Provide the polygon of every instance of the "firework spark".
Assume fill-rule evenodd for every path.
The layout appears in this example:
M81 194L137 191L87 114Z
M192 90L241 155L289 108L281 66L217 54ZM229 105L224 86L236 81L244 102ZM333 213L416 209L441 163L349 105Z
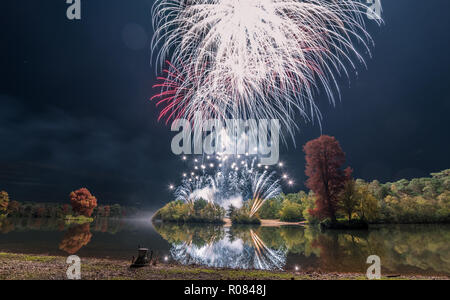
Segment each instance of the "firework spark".
M252 186L253 196L251 204L250 217L253 217L256 213L260 209L267 199L273 198L277 196L281 193L281 189L279 184L279 180L273 180L272 178L276 173L269 173L265 170L261 175L257 172L253 175Z
M323 88L333 104L335 99L334 94L339 91L336 80L337 75L348 74L348 66L355 70L356 62L364 63L364 59L354 45L355 40L370 54L371 39L365 28L364 17L368 9L366 5L357 0L158 0L153 9L154 22L156 30L153 43L153 50L158 53L157 58L161 63L168 59L172 62L166 72L168 76L160 78L161 93L156 96L165 107L161 115L169 120L179 116L190 120L197 110L208 118L223 119L227 117L238 119L279 119L292 136L297 126L295 118L297 111L306 119L320 119L320 113L313 99L314 91Z
M182 183L176 188L174 193L176 200L180 200L191 204L200 198L210 202L216 203L227 209L231 205L239 208L244 202L248 201L249 213L250 216L255 215L267 199L275 198L282 193L280 180L275 179L277 172L272 170L267 170L260 165L256 163L258 157L252 156L246 156L233 159L225 155L206 157L207 162L202 162L198 159L194 159L194 172L182 174Z

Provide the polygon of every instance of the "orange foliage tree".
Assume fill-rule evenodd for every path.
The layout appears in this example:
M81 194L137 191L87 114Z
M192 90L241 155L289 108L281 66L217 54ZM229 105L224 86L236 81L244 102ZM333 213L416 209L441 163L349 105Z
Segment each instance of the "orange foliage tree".
M93 211L97 206L97 199L90 193L88 189L84 188L78 189L80 190L75 191L70 194L70 199L72 207L72 209L75 213L83 215L89 217L92 215Z

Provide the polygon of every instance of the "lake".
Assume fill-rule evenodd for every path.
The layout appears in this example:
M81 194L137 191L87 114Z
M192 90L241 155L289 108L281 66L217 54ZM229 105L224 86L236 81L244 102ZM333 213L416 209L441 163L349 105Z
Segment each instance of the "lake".
M352 272L365 273L368 266L365 261L369 255L377 255L381 258L382 274L450 275L450 225L394 225L374 226L368 231L328 231L324 233L313 227L256 227L248 226L228 227L209 225L152 224L148 219L98 219L92 224L67 226L63 221L51 219L0 219L0 251L55 255L67 255L76 254L82 257L116 258L129 260L136 255L138 246L146 247L157 253L159 257L185 264L194 264L215 267L278 270L293 270L335 272Z

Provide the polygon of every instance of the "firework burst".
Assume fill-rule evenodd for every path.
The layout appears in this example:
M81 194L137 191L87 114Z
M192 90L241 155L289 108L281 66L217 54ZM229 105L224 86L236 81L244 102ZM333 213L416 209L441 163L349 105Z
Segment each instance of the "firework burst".
M277 175L275 171L266 170L260 165L256 163L256 157L242 157L238 160L234 160L227 157L218 155L218 157L209 157L208 162L200 163L199 158L195 164L193 172L189 173L184 173L181 185L176 188L175 193L176 200L180 200L188 203L192 203L201 198L207 201L216 203L226 208L231 204L239 206L245 201L249 201L250 216L253 216L261 207L267 199L277 197L282 191L280 181L273 178Z
M314 91L323 88L333 104L335 93L339 91L336 81L336 75L347 74L348 67L355 68L356 62L364 63L363 57L353 44L356 40L369 54L371 39L365 28L364 17L369 7L357 0L160 0L155 3L153 11L156 32L153 43L153 50L158 53L157 60L164 62L167 58L172 62L166 76L161 78L161 93L156 96L165 107L162 113L165 118L182 117L190 120L196 111L201 111L205 117L219 119L229 118L240 119L279 119L292 136L297 126L295 118L297 111L306 119L320 118L320 113L313 99Z

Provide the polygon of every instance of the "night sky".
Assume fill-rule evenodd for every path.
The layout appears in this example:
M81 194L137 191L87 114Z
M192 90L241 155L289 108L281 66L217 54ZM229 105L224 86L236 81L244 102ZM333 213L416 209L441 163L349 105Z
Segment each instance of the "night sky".
M150 10L153 0L82 0L82 21L68 21L65 0L3 0L2 5L0 104L0 189L8 191L12 199L20 201L55 202L67 201L70 191L85 186L103 203L117 203L156 208L171 200L170 183L176 184L186 166L179 158L171 153L170 144L173 134L165 124L157 122L158 111L149 99L155 91L151 88L155 81L156 67L151 62L150 42L152 35ZM341 99L334 108L324 96L318 95L317 101L323 114L322 132L336 137L341 143L356 177L368 180L378 179L382 182L421 176L450 167L450 141L448 132L450 128L450 41L450 0L384 0L383 4L385 24L379 27L369 23L368 29L376 43L372 60L367 56L367 69L359 65L358 76L341 79ZM291 142L281 152L281 160L288 165L287 172L295 178L296 186L284 192L293 192L304 188L304 162L302 145L321 134L319 124L302 124L301 132L296 135L296 149Z

